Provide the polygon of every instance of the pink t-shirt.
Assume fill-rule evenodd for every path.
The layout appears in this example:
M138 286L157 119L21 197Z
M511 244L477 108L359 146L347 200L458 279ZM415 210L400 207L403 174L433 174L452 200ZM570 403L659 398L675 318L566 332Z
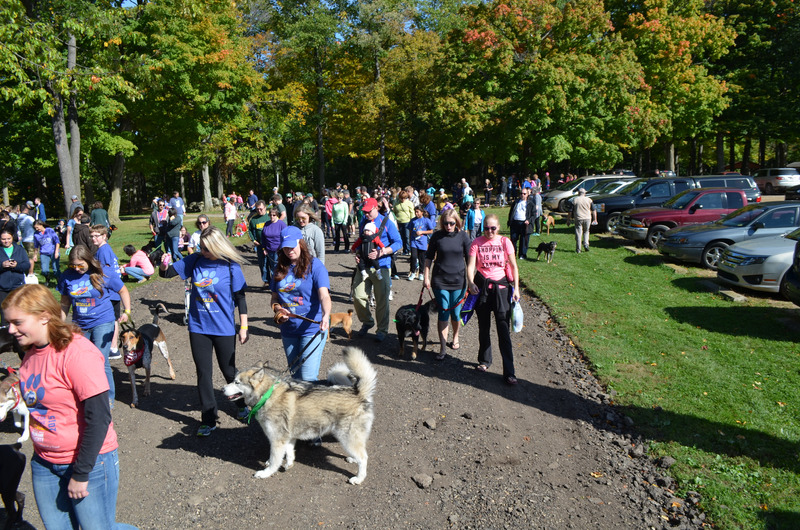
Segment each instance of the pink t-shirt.
M476 256L476 268L485 278L496 281L500 280L506 277L505 268L510 256L513 256L514 252L513 246L511 242L508 238L501 236L495 237L492 241L484 236L479 236L472 242L469 252L469 256Z
M86 426L84 418L82 401L109 390L109 386L104 369L104 359L102 353L84 336L76 334L70 344L65 350L58 352L50 345L43 348L29 348L20 367L20 385L23 398L30 411L30 437L36 453L48 462L56 464L73 464L78 452L81 435ZM105 454L118 448L117 438L112 422L109 426L100 454Z
M132 255L130 259L129 267L137 267L141 268L143 272L147 275L153 275L155 271L153 265L148 258L146 252L139 250Z

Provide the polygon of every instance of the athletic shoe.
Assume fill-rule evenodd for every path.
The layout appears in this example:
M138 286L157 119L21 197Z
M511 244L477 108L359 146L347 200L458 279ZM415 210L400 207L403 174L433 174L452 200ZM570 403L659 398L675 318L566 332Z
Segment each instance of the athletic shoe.
M359 337L365 337L371 327L371 326L366 325L362 325L361 329L357 333Z
M407 279L409 280L407 281L412 281L416 280L416 273L412 272L413 273L410 273Z
M374 341L379 343L384 341L386 338L386 334L382 332L377 332L375 336Z
M399 280L400 278L400 276L396 274L392 276L392 279L395 280Z
M370 297L369 302L370 307L375 307L376 305L376 304L375 300L374 295Z
M217 429L216 425L211 426L205 425L201 425L198 429L196 435L199 437L208 437L213 431Z
M110 350L109 356L109 360L114 360L123 358L122 357L122 356L117 348L114 348Z
M388 298L389 301L393 301L393 291L390 290Z
M240 421L245 421L248 417L250 413L251 409L249 407L245 406L245 407L238 408L236 418Z

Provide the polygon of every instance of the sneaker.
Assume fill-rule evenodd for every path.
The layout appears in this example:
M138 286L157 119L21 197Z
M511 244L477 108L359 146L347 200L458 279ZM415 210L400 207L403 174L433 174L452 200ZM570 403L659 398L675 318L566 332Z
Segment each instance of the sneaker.
M371 326L366 325L362 325L361 329L357 333L359 337L365 337L371 327Z
M380 331L376 333L374 340L379 343L384 341L386 338L386 334Z
M237 420L242 421L248 420L247 419L251 411L250 407L245 406L245 407L238 408L236 416Z
M199 437L208 437L213 431L217 429L216 425L211 426L207 425L201 425L198 429L196 435Z
M147 278L143 278L137 281L138 284L145 283L147 280Z
M393 301L393 291L390 290L388 298L389 301Z
M376 305L375 299L374 296L371 296L369 300L369 303L370 307L375 307Z
M400 276L396 274L392 276L392 279L395 280L399 280L400 278Z
M584 248L585 251L588 252L589 252L590 249L588 245L585 245Z
M412 281L416 280L416 273L412 272L413 273L410 273L407 279L409 280L407 281Z
M123 358L122 357L122 356L117 348L112 348L110 351L109 356L109 360L114 360Z

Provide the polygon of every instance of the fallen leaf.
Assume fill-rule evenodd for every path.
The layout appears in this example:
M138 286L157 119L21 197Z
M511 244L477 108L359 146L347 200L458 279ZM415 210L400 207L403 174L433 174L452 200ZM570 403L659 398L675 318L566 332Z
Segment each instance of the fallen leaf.
M783 407L787 404L784 402L783 402L778 401L777 404L782 407Z
M591 472L590 475L595 478L598 478L603 476L603 473L599 472Z

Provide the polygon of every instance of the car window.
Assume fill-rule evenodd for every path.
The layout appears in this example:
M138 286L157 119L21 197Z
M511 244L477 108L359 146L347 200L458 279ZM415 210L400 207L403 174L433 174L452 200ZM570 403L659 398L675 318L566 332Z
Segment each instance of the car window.
M742 189L749 189L753 188L753 186L749 179L745 178L733 178L729 179L726 179L723 187L726 187Z
M771 210L758 219L758 221L763 223L765 228L789 228L797 226L797 208L791 207L793 208L778 208Z
M800 241L800 229L799 229L790 233L785 236L787 239L791 239L796 241Z
M771 170L771 174L774 175L790 175L795 176L799 173L796 169L792 168L785 168L781 169L775 169Z
M640 190L649 182L645 179L640 179L629 184L616 192L623 195L629 195L637 193Z
M668 182L659 182L649 187L647 191L649 191L652 197L660 198L661 197L668 197L671 195L671 191L670 186Z
M703 209L723 209L723 192L715 192L713 193L708 193L699 198L696 205L702 206Z
M744 206L744 202L741 194L734 192L727 192L727 208L732 209L736 209L740 208Z
M743 227L748 225L755 219L762 215L766 211L765 207L758 204L753 204L735 211L722 218L720 222L726 226L737 227Z
M688 181L675 181L674 186L675 184L675 191L678 192L686 190L691 188L691 187Z
M726 187L725 180L723 179L697 179L701 187L709 188L718 187Z
M682 192L668 200L663 205L664 208L679 210L685 208L685 206L695 198L700 191L688 191Z

